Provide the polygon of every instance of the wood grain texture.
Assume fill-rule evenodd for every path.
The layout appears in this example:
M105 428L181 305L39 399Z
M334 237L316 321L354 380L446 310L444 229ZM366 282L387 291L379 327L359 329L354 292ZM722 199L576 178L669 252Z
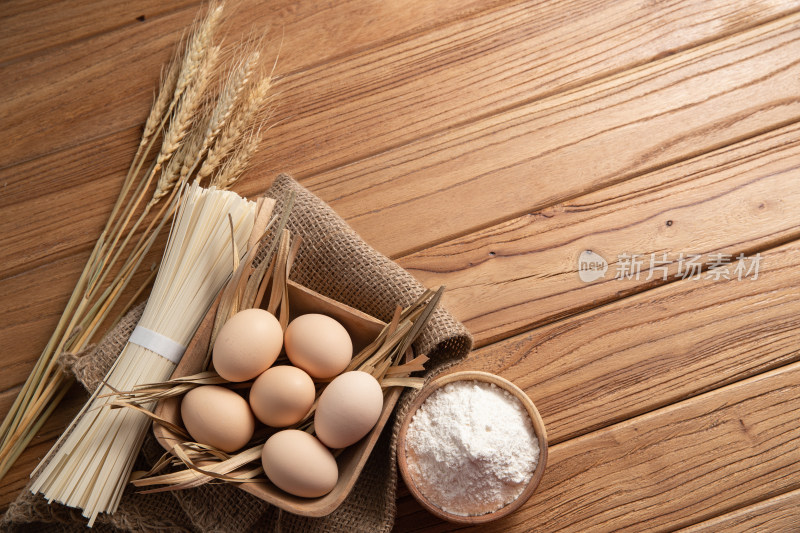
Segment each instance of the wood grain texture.
M451 370L481 370L499 374L523 388L531 397L545 420L550 444L569 443L597 435L617 423L667 407L684 398L696 397L699 404L705 403L703 393L800 360L797 313L800 309L800 297L796 288L800 282L800 243L795 242L763 253L763 273L756 281L720 280L683 280L653 289L473 352L465 361ZM399 499L397 531L446 531L450 527L430 518L408 495ZM586 531L588 526L547 521L542 529L548 531L564 527ZM614 440L593 454L597 463L606 461L597 455L626 442ZM598 500L583 498L580 509L595 509ZM540 506L526 519L536 525ZM557 467L553 462L543 478L548 479ZM618 526L592 524L608 531ZM654 495L650 498L660 506L664 500ZM635 492L636 483L623 490ZM563 517L575 516L564 508ZM534 501L544 496L537 492Z
M800 162L800 1L507 0L397 3L374 0L307 2L243 0L227 24L232 39L252 24L270 34L267 54L275 53L283 35L277 125L263 144L257 170L238 189L249 196L266 188L276 171L291 171L339 212L373 245L410 266L427 282L446 281L452 290L448 302L485 343L506 337L475 352L459 369L495 371L523 386L543 414L554 450L541 490L523 510L496 526L495 531L564 530L787 529L800 487L800 436L795 417L800 404L800 293L800 245L798 227L797 167ZM137 141L160 67L196 11L192 0L117 5L104 0L75 0L51 5L39 0L10 0L0 14L0 73L7 89L0 97L0 115L7 141L0 149L0 354L0 413L5 413L51 331L114 198ZM759 279L580 284L574 271L575 254L586 248L612 255L629 252L763 251ZM86 396L76 388L2 484L0 510L4 509ZM398 531L449 530L400 492Z
M800 359L800 331L797 317L800 310L800 243L795 242L763 253L763 270L757 280L683 280L632 296L476 351L452 370L481 370L499 374L520 386L533 398L547 425L550 442L561 442L625 419Z
M749 31L680 53L612 77L384 152L358 162L310 177L304 183L327 200L368 241L394 257L418 248L577 196L782 125L800 118L800 63L795 59L800 50L800 15L791 15Z
M445 305L474 333L478 346L674 279L680 266L682 275L688 274L679 255L701 254L697 263L706 266L720 260L719 254L727 254L726 276L734 272L739 253L749 253L800 236L800 190L794 184L800 182L800 124L794 124L656 171L450 241L398 260L427 286L446 285ZM588 249L609 261L605 277L586 283L578 275L579 256ZM636 275L628 268L632 254L638 255L641 269ZM663 260L665 252L670 263L665 270L656 262ZM651 264L658 269L647 272Z
M187 8L152 20L145 26L128 26L36 55L28 60L0 65L0 78L13 82L14 92L0 95L0 115L10 142L0 146L0 161L6 166L63 149L144 123L162 65L168 60L185 29L196 15L196 8ZM481 5L493 5L471 0L434 5L423 1L421 10L400 10L377 0L353 0L331 3L278 1L265 4L256 0L237 2L225 26L235 41L243 34L266 34L264 57L280 57L280 72L286 73L299 70L394 39L469 12ZM376 17L371 25L364 22L364 12Z
M680 533L710 533L723 531L727 533L749 533L753 532L766 533L782 533L800 530L800 490L795 490L716 517L680 530Z
M0 14L0 63L6 62L22 55L31 55L48 48L55 47L117 29L124 26L141 24L155 17L190 6L195 10L200 4L200 0L138 0L134 2L119 2L112 0L72 0L68 5L69 16L65 16L65 5L57 2L33 2L29 0L8 0L3 3L3 8Z
M800 431L794 414L800 407L800 362L740 382L551 447L548 468L539 489L524 507L516 513L492 524L482 526L480 531L509 533L540 531L665 531L691 524L800 487ZM425 516L398 516L397 531L450 531L456 529L445 523L425 522Z
M300 179L336 167L340 167L436 132L443 131L588 82L718 38L800 8L800 3L767 1L753 6L749 16L732 21L728 18L736 2L722 1L700 3L623 1L600 3L589 0L573 0L552 2L516 2L441 26L423 33L313 68L282 80L281 91L285 96L276 108L276 120L287 119L269 150L263 150L259 162L268 175L287 170Z
M102 170L119 179L127 163L126 152L133 151L136 141L131 129L128 140L108 144L106 151L96 146L88 152L88 160L74 153L63 159L56 157L39 158L24 165L24 172L8 171L5 175L8 194L3 197L5 202L0 213L0 220L15 228L13 241L0 252L5 276L14 275L48 261L60 260L79 248L85 256L105 217L116 193L117 180L107 179L85 183L86 168ZM383 231L377 244L380 250L390 252L397 246L408 247L409 243L397 245L401 237L417 239L410 246L423 246L431 231L427 227L425 232L412 232L402 236L397 230ZM49 316L51 323L62 308L58 300L49 297L43 302L34 295L26 294L19 299L27 306L47 306L47 312L40 315ZM363 194L384 195L388 187L367 184L354 177L343 183L353 191L361 190L359 204L364 206ZM383 197L390 211L408 220L429 220L432 212L416 211L426 205L407 206L403 213ZM338 198L329 195L337 192L328 188L316 188L311 186L342 213L342 201L352 202L354 197ZM44 278L60 279L67 273L62 270L56 274L53 269L62 269L61 263L53 263L36 275ZM77 197L81 199L81 217L69 217L69 208ZM23 359L33 360L36 349L17 346ZM758 90L753 98L772 101L774 92ZM765 63L753 60L754 76L765 74ZM569 125L577 131L589 126L576 117ZM596 104L590 90L582 93L588 107ZM502 206L505 212L513 211L518 197L509 197L510 205ZM81 260L70 261L74 277L79 272ZM260 190L266 187L266 182L255 180L249 186ZM440 240L451 230L445 225L434 240ZM17 342L6 340L5 333L0 331L0 346ZM18 221L24 213L31 222L19 228ZM385 228L381 222L376 229L362 228L362 232L374 233ZM32 173L43 177L35 180L31 190L27 191ZM690 60L699 56L697 51L689 51L683 59ZM656 77L657 69L643 70L650 78ZM59 285L62 294L69 290L69 282ZM727 42L722 51L734 48L734 41ZM774 35L776 31L773 23L766 35ZM359 224L359 218L351 215L349 221ZM461 219L462 226L474 222ZM642 74L638 71L632 78L637 80ZM726 60L733 68L733 56ZM680 61L672 66L680 71ZM395 225L403 227L399 220L395 220ZM719 44L711 51L718 53ZM769 42L781 40L773 36ZM10 302L10 307L15 308L18 304ZM646 78L641 83L649 87ZM570 195L570 190L558 194ZM700 57L711 54L706 50ZM391 189L400 194L402 189ZM456 149L440 154L454 153ZM568 186L576 183L567 181Z
M281 79L275 113L278 125L270 131L257 162L258 173L237 188L247 195L261 191L279 171L290 171L300 178L363 158L443 129L506 109L744 28L796 7L791 3L764 1L750 15L732 18L733 2L643 4L637 0L603 5L601 18L592 0L537 4L518 3L484 12L372 48L290 73ZM93 215L104 217L116 191L109 178L120 179L127 154L135 149L138 126L121 131L0 171L0 181L6 182L6 194L0 200L0 219L14 216L5 206L16 203L37 214L28 230L34 246L8 259L1 276L88 248L98 230ZM60 210L76 196L88 199L84 204L86 219L59 225L55 233L50 224L36 225L36 220L64 218ZM394 230L377 235L369 241L383 251L392 252L397 236ZM51 195L55 189L62 195L49 202L39 202L39 195ZM358 183L348 194L364 194L369 184ZM335 200L324 187L314 189L326 199ZM43 167L48 177L39 179ZM406 246L421 247L415 240ZM30 190L31 181L40 190ZM550 46L558 38L559 48Z

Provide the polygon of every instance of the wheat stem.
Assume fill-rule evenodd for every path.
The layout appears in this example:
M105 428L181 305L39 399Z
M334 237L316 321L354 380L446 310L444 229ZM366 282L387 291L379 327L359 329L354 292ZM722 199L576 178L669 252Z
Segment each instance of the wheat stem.
M85 292L87 294L92 294L97 286L102 284L125 245L117 248L118 242L135 209L139 204L151 180L142 179L139 183L136 190L127 205L124 211L115 225L112 233L114 236L110 244L105 244L101 252L101 259L99 259L99 264L95 266L91 280ZM155 167L155 163L153 161L147 175L151 175ZM137 199L134 203L133 198Z
M29 410L22 419L20 423L21 427L26 427L37 417L40 412L46 405L46 401L54 396L61 380L57 379L48 382L43 391L32 404ZM9 449L14 447L23 435L22 433L18 433L13 436L9 443ZM6 450L0 457L3 458L9 455L9 450Z
M26 448L35 435L36 435L71 387L70 381L64 378L60 380L62 384L58 392L53 398L49 399L47 409L36 418L36 422L30 427L28 431L24 432L14 446L9 446L8 450L0 462L0 479L4 476Z
M120 310L115 319L108 327L109 331L114 329L122 318L127 314L153 282L160 268L156 267L151 272L147 279L142 283L133 295Z

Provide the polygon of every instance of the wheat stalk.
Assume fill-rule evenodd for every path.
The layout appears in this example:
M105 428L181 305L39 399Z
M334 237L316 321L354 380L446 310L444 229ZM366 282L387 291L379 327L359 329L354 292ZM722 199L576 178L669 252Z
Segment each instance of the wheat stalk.
M205 152L217 137L222 128L227 122L239 102L243 91L250 81L260 58L260 54L257 50L252 52L233 69L212 113L204 136L201 154Z
M201 165L203 154L216 138L205 135L212 119L197 120L216 79L221 48L214 43L223 15L223 3L212 3L196 22L184 44L184 52L173 59L162 75L160 87L145 123L141 139L110 215L85 265L53 333L0 427L0 479L6 474L69 388L70 380L59 368L58 358L65 351L80 351L88 344L112 312L166 223L178 207L176 191L191 178L193 169ZM238 104L218 103L213 109L231 108L227 111L218 111L212 130L217 135L231 118L232 110L243 106L244 88L236 95L223 89L220 94L224 101L238 100ZM235 79L243 88L250 82L258 54L250 53L230 70L229 84ZM160 203L160 209L143 231L139 231L152 208ZM227 130L239 142L250 129L231 129ZM146 197L156 175L158 180L149 202ZM157 156L150 156L160 139ZM136 216L142 202L146 202L143 212ZM146 283L136 291L137 295L145 291Z
M261 130L259 129L250 133L235 150L233 154L218 170L211 182L212 185L221 188L229 188L237 181L249 164L261 141Z
M219 166L222 161L234 151L241 138L243 131L247 131L257 121L259 113L265 108L269 101L272 84L272 76L266 76L251 85L244 101L231 118L227 125L221 132L208 153L198 173L199 179L204 179L211 175Z
M209 8L208 14L196 27L190 39L186 49L172 99L173 104L179 101L187 89L195 80L212 46L216 31L221 21L224 5L214 3Z

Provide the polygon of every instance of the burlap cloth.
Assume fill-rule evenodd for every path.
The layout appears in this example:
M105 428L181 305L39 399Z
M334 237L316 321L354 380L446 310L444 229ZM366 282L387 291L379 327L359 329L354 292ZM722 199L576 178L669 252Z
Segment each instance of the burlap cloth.
M397 474L395 452L398 424L414 393L408 390L401 398L394 419L390 420L350 495L333 514L320 518L305 518L287 513L237 488L223 484L210 484L190 490L148 495L138 494L129 486L116 513L99 517L93 528L98 531L197 531L206 532L295 531L354 532L374 533L391 531L394 522ZM293 267L291 278L318 292L386 321L390 320L395 305L409 305L424 289L410 274L370 247L327 205L287 175L279 175L267 194L278 201L278 209L289 190L297 195L287 227L304 240ZM34 496L26 488L11 505L0 523L1 531L85 531L86 519L76 510L57 504L49 504L39 495ZM415 352L430 356L427 375L432 375L450 363L465 356L471 348L472 340L467 330L448 313L440 307L414 346ZM94 390L121 351L143 311L143 304L130 312L100 343L83 354L63 358L65 365L88 391ZM150 433L138 458L136 469L147 469L164 452Z

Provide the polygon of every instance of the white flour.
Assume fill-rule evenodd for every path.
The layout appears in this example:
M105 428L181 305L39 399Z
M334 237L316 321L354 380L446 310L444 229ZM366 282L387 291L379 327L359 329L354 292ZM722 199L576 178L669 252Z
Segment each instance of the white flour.
M431 394L416 412L407 430L406 443L409 470L417 488L433 503L449 513L465 516L483 514L499 509L514 500L522 491L535 470L539 455L539 446L529 417L523 405L508 392L492 384L478 381L461 381L448 384Z

